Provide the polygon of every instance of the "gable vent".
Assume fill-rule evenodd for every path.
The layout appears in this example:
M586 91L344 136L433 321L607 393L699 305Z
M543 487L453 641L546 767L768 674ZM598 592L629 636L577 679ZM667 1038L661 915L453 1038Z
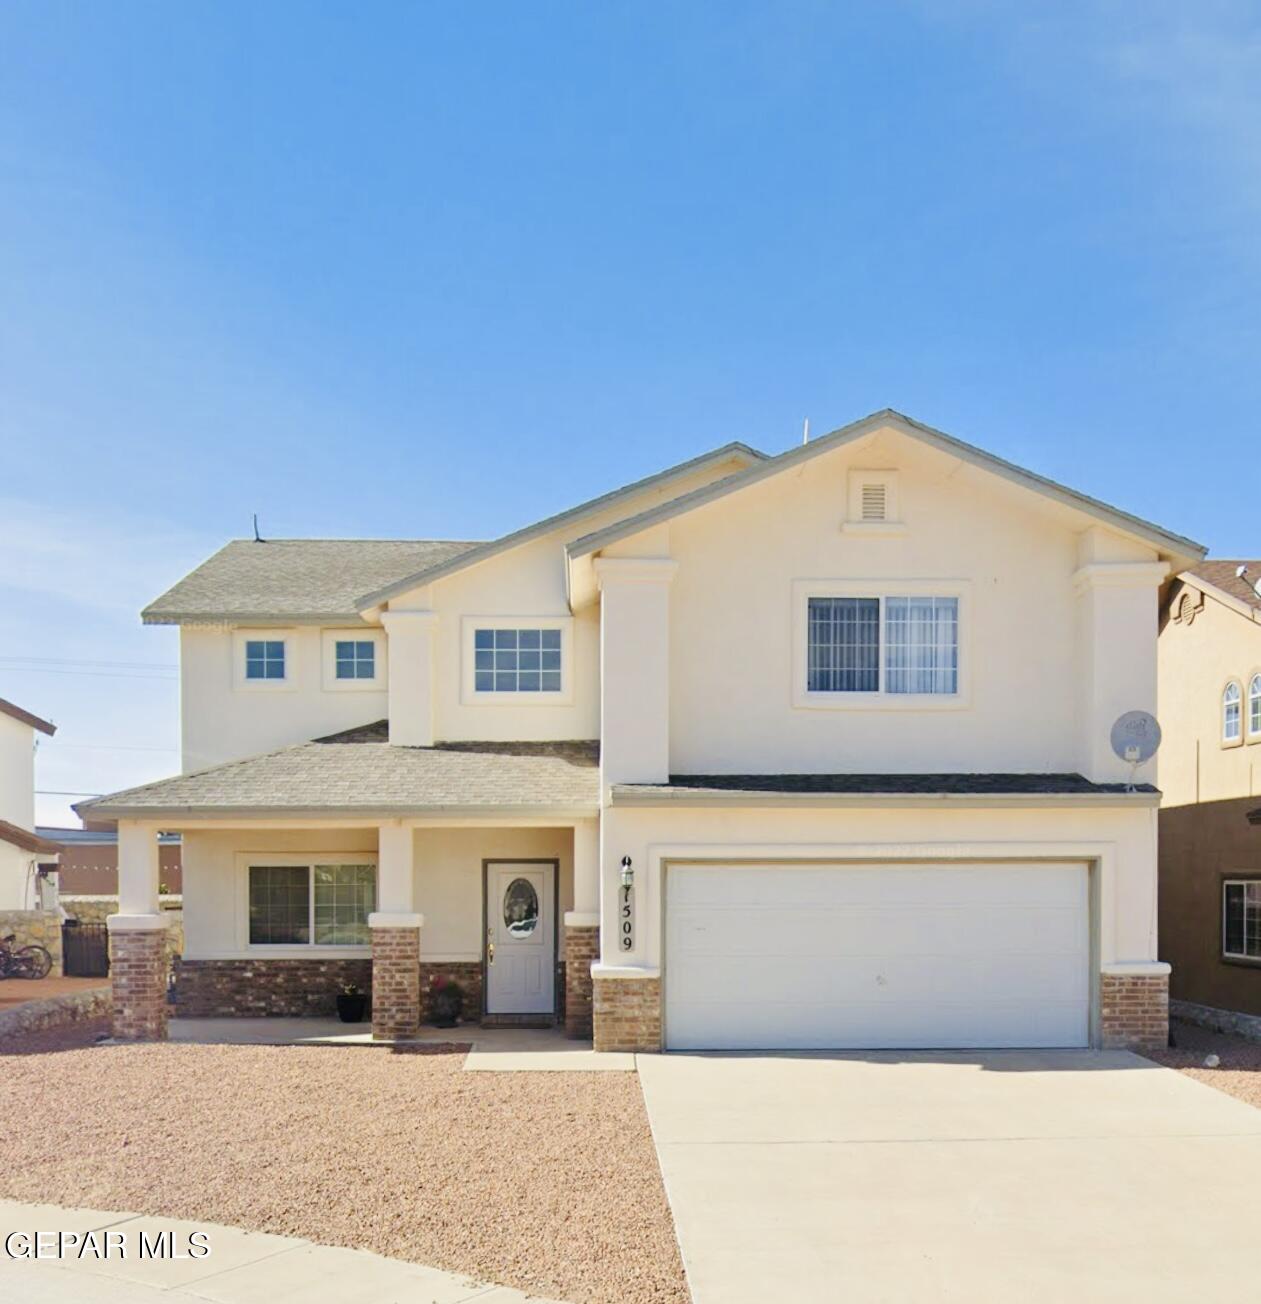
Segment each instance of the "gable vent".
M887 515L887 485L879 482L864 482L861 487L860 507L862 520L870 522L886 521Z

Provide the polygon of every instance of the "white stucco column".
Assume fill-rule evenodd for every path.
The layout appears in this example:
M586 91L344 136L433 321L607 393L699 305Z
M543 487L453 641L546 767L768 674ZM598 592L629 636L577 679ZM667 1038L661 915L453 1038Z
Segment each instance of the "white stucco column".
M160 872L158 830L156 825L129 820L119 820L118 829L119 916L158 916L160 912L159 890Z
M678 564L669 558L600 558L594 564L601 595L601 778L605 785L623 782L665 783L669 769L669 588Z
M599 925L600 881L599 821L594 820L579 821L573 831L573 872L574 890L573 909L565 914L565 927L595 927Z
M1130 779L1131 766L1114 755L1109 739L1113 722L1126 711L1139 710L1157 713L1157 672L1158 588L1168 569L1165 562L1093 561L1080 566L1073 578L1077 613L1079 730L1077 750L1078 770L1092 782L1120 782ZM1141 782L1153 780L1154 763L1135 777Z
M378 832L377 908L370 918L371 927L420 927L422 919L415 911L414 878L414 834L412 829L397 822L380 824Z
M433 709L433 644L436 613L430 610L387 610L381 618L388 640L389 743L403 746L431 746L434 740Z

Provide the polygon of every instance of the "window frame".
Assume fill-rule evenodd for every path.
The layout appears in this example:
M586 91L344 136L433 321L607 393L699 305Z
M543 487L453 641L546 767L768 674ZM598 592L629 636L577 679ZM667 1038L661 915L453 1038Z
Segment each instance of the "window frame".
M1246 705L1242 682L1237 678L1232 678L1226 681L1219 695L1218 704L1218 724L1220 745L1224 748L1231 748L1243 745L1245 734L1245 715ZM1231 704L1237 709L1237 734L1227 735L1227 709ZM1227 701L1227 697L1233 687L1237 695L1233 703Z
M388 668L387 662L388 648L384 629L366 625L360 628L333 627L322 630L322 688L329 692L386 692ZM370 678L337 679L337 643L342 641L369 642L373 645L374 676Z
M1243 718L1244 734L1249 744L1261 743L1261 669L1254 669L1246 678L1247 687L1243 699ZM1253 728L1253 705L1257 706L1258 728ZM1258 691L1254 694L1254 685Z
M314 852L299 850L289 853L271 851L258 853L240 852L235 855L238 882L236 939L238 954L279 958L355 958L371 955L371 942L361 944L344 943L322 944L315 941L315 871L316 866L370 865L373 870L378 904L380 888L378 856L377 851L358 851ZM249 899L250 869L254 867L306 868L307 873L308 925L311 940L304 943L255 943L250 941Z
M233 667L233 684L238 691L257 692L275 692L294 691L298 686L298 675L295 661L297 641L292 628L240 628L233 631L232 649ZM257 641L283 643L284 676L280 678L259 678L252 679L247 677L247 654L248 644Z
M502 708L514 706L559 706L573 704L573 616L508 615L491 616L464 616L461 625L461 704L468 706L492 706ZM477 631L487 629L559 630L560 634L560 691L545 690L511 691L477 690L475 678L475 640Z
M1247 929L1248 887L1254 887L1261 895L1261 875L1235 875L1221 878L1220 935L1220 958L1231 963L1261 965L1261 952L1255 955L1247 954ZM1244 891L1243 901L1244 915L1242 923L1244 952L1232 952L1227 949L1227 892L1230 887L1242 887Z
M971 582L959 579L923 579L901 580L875 579L802 579L793 581L792 705L801 709L902 711L934 711L971 709ZM955 693L890 693L885 689L886 659L885 627L887 598L932 597L954 598L957 602L957 680ZM866 598L879 600L878 687L877 691L811 691L808 686L809 631L809 599L836 597Z

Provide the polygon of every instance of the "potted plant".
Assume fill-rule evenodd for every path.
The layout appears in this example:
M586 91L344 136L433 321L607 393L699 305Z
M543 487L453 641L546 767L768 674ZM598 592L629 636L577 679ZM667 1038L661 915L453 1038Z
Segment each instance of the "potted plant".
M358 1023L363 1021L367 1006L367 996L355 983L343 983L336 997L336 1003L339 1019L345 1023Z
M440 1027L455 1027L462 1012L463 992L459 984L443 975L436 975L432 981L430 991L430 1010L434 1023Z

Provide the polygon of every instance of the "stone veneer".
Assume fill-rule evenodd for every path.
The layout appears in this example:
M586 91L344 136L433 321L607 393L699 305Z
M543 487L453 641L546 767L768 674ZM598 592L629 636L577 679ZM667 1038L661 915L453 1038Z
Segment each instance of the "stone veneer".
M420 1023L419 927L372 927L372 1034L375 1039L390 1040L414 1035Z
M164 1040L167 1036L167 986L168 964L164 929L112 930L111 982L113 1003L112 1032L116 1040Z
M60 913L55 911L24 910L20 911L0 911L0 936L15 935L14 948L18 949L30 945L44 946L52 956L53 962L51 974L60 975L63 971L61 923Z
M336 1015L336 997L345 985L353 984L366 993L371 992L372 964L370 959L314 959L190 960L177 958L175 991L176 1017L328 1017Z
M593 993L591 965L599 957L599 926L567 926L564 969L565 1017L565 1030L568 1037L582 1039L591 1038L593 1025Z
M661 984L659 978L618 978L596 977L593 982L593 1041L595 1051L654 1052L661 1050Z
M1138 1051L1163 1049L1168 1046L1169 1016L1168 975L1123 975L1106 973L1101 976L1100 992L1101 1006L1101 1042L1104 1049L1126 1049Z

